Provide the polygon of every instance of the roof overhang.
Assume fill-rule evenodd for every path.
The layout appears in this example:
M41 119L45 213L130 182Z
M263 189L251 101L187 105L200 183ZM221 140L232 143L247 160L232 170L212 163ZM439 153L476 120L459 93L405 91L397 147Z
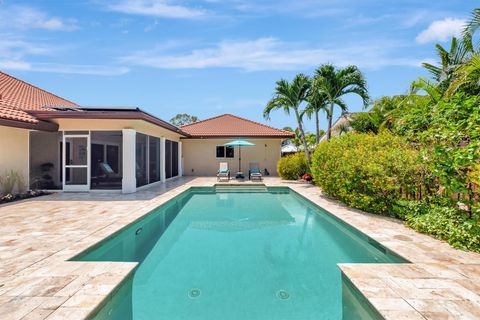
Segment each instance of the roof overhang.
M18 128L25 129L36 130L41 131L54 132L58 131L59 126L58 125L58 124L46 121L38 120L38 122L34 123L27 122L14 120L4 119L0 119L0 125L5 126Z
M285 139L292 138L294 137L293 133L292 135L244 135L240 136L236 135L191 135L187 138L192 139Z
M30 113L39 119L43 120L64 119L95 119L116 120L120 119L135 120L142 120L153 124L176 133L185 137L189 137L190 135L179 128L165 121L151 115L137 108L135 109L111 109L111 110L99 108L85 108L79 107L78 110L58 111L31 111Z

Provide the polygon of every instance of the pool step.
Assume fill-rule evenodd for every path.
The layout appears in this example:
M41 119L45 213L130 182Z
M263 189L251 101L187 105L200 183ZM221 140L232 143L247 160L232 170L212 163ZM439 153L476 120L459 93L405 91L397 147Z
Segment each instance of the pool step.
M253 192L257 193L260 192L264 192L264 193L268 192L268 191L267 187L263 184L248 184L250 185L242 184L216 184L215 187L215 191L218 192L246 192L244 193Z

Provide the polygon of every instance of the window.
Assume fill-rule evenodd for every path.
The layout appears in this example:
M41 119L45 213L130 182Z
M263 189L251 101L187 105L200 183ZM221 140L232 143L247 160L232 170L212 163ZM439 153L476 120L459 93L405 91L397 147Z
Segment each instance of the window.
M234 158L234 147L228 146L216 146L216 157L219 158Z
M225 156L225 147L223 146L217 146L216 149L216 157L219 158L224 158Z
M234 158L234 147L228 146L225 147L226 158Z

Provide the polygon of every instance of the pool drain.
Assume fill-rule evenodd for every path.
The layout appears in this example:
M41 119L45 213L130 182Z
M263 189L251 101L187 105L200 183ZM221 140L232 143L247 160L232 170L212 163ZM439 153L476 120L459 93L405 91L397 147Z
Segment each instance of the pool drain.
M200 289L196 288L192 289L188 292L188 297L192 299L195 299L199 297L201 293Z
M277 295L278 298L282 300L286 300L290 298L290 295L287 291L283 290L279 290L276 295Z

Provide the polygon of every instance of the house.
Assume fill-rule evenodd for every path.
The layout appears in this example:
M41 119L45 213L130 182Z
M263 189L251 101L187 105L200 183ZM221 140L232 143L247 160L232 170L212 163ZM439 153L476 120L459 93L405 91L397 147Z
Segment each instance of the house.
M281 144L284 139L294 136L291 132L278 129L230 114L224 114L181 127L181 130L190 136L181 139L184 150L184 175L213 175L217 172L220 162L227 162L231 171L248 172L250 163L258 163L261 170L266 171L273 175L277 175L276 165L281 155ZM241 168L239 168L239 147L226 147L224 144L235 139L247 140L256 146L241 147Z
M231 140L239 138L253 139L256 146L242 148L242 163L257 162L272 174L276 174L276 163L280 157L280 144L283 139L291 137L290 133L232 115L223 115L179 128L136 107L84 107L0 71L0 176L10 170L14 170L22 175L26 184L34 188L70 191L115 190L131 193L145 186L166 181L184 174L195 175L215 175L219 162L228 161L233 171L238 161L238 152L222 145Z
M298 147L291 143L290 144L286 144L282 146L281 151L282 157L285 156L294 154L298 152L303 149Z
M331 137L335 137L340 135L346 131L350 130L350 121L354 115L358 113L359 112L346 112L341 115L334 123L331 128ZM320 138L320 142L328 140L327 139L327 135L326 133Z

